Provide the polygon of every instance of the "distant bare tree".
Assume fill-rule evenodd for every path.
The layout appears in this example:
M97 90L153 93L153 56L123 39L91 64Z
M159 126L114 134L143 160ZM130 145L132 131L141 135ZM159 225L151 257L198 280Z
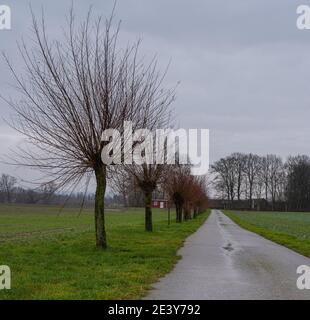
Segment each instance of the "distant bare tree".
M139 42L129 46L121 51L118 45L119 24L113 29L113 15L104 21L100 16L93 24L90 11L84 23L76 26L73 10L71 10L64 41L49 41L43 16L40 24L33 14L34 47L29 49L23 41L18 47L26 69L26 75L20 76L5 55L6 60L16 81L16 85L24 98L19 101L5 99L17 114L11 125L26 137L32 146L30 151L25 148L16 153L19 159L16 163L44 171L49 177L49 182L56 182L59 188L69 186L74 187L86 177L88 182L90 176L94 174L96 181L95 214L96 246L100 248L106 248L107 244L105 228L104 201L107 179L107 166L101 160L102 149L109 143L101 140L103 130L113 128L122 132L124 120L132 121L134 130L138 128L153 128L162 123L174 98L174 90L164 90L162 85L165 74L160 74L157 70L157 63L155 59L146 65L139 56Z
M247 182L247 188L246 193L251 206L252 206L252 202L255 184L255 182L257 178L259 170L260 160L259 156L251 153L246 155L245 160L244 172Z
M24 202L28 204L35 204L39 203L42 198L42 194L35 191L36 190L31 189L27 189L25 192L25 198Z
M111 189L122 198L123 204L125 207L128 206L128 198L130 194L134 189L135 187L134 183L134 179L131 174L128 173L123 167L119 168L118 168L112 172L110 182Z
M57 187L55 183L54 182L50 182L48 183L44 183L41 185L40 192L42 195L42 199L45 203L49 203L57 190Z
M275 203L281 192L280 188L282 183L283 175L284 168L283 163L281 158L275 155L270 155L269 158L270 163L269 174L269 189L271 197L272 209L273 211L275 207Z
M230 157L222 158L215 162L212 166L212 170L215 175L215 187L217 191L223 194L226 194L226 198L231 201L235 200L236 192L236 185L238 184L238 180L239 176L236 169L237 160L232 156L228 156Z
M14 177L3 173L0 179L0 189L3 194L5 194L6 201L9 203L11 203L12 199L12 195L14 190L14 188L17 182L17 179Z
M271 162L272 155L267 155L265 156L260 158L260 164L261 162L260 169L258 175L259 176L258 178L260 182L264 185L264 192L265 200L268 201L269 187L270 172Z
M240 200L241 198L243 182L244 182L244 173L246 161L246 155L241 153L233 153L231 156L232 160L232 164L233 168L232 168L235 172L234 176L236 180L236 189L237 199Z
M289 209L292 210L302 211L303 210L310 210L310 157L306 155L300 155L296 156L290 156L287 161L286 165L287 175L287 182L286 195Z

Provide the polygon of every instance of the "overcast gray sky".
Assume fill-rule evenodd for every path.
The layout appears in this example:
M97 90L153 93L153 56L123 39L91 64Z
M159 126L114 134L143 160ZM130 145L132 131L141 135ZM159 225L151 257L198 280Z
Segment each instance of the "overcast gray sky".
M296 28L296 7L301 4L310 4L310 0L236 0L232 1L204 0L118 0L116 13L118 18L122 20L121 38L125 45L128 40L143 39L142 52L151 57L155 52L163 66L172 60L167 79L167 83L172 85L180 81L174 106L176 111L179 126L185 128L209 128L211 135L211 162L234 151L251 152L260 154L275 153L285 157L289 154L310 153L310 122L310 30L301 31ZM29 2L37 14L44 8L48 28L52 37L59 37L65 24L65 16L71 4L71 0L38 1L10 0L1 0L1 4L10 5L12 10L12 31L0 31L0 49L7 52L19 71L23 70L16 49L16 40L30 35L30 19ZM110 13L114 0L75 0L74 5L79 17L84 17L91 3L97 14L107 15ZM9 148L13 148L23 140L0 119L0 155L6 155ZM12 82L3 60L0 60L0 90L2 95L13 95L17 94L6 84ZM0 163L0 172L7 172L22 177L26 174L24 170L17 171ZM7 117L12 111L0 100L0 117Z

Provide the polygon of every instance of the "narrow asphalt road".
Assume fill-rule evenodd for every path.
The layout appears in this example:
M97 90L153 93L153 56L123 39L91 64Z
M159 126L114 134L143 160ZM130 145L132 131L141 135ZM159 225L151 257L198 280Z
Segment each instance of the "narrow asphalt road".
M218 210L213 210L205 224L195 233L186 240L184 247L180 249L179 253L182 257L173 270L153 286L146 299L182 299L293 299L310 299L310 290L299 290L296 285L297 275L296 270L299 265L310 265L310 259L243 229L238 226Z

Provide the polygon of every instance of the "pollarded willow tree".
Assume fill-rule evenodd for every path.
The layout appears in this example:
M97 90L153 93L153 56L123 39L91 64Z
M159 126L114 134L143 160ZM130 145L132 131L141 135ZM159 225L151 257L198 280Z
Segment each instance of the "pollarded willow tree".
M90 10L84 22L77 24L72 8L62 40L49 40L43 15L39 22L33 14L33 47L29 48L23 40L19 45L19 51L26 69L26 74L20 75L6 56L6 61L15 79L16 85L22 96L22 100L5 99L16 113L11 125L26 137L31 146L30 153L28 148L18 149L16 163L46 172L49 182L57 183L59 189L69 185L73 187L80 183L87 176L94 175L96 183L95 214L96 245L100 248L107 248L105 227L104 200L108 174L108 168L101 158L102 149L109 143L101 140L104 129L118 129L122 134L124 121L132 121L133 128L155 128L165 122L168 117L169 107L174 98L174 90L167 90L163 88L164 73L158 72L156 58L146 64L139 57L139 41L122 49L118 43L119 24L114 27L112 14L107 20L100 17L94 19Z
M152 196L164 174L166 167L164 164L149 164L145 163L141 165L129 166L128 165L126 169L131 173L134 178L139 189L143 192L144 197L145 217L145 231L153 231L152 205Z
M171 166L167 172L164 183L165 187L165 190L169 196L169 197L174 204L176 209L176 222L181 223L182 221L182 216L186 199L186 195L188 191L188 182L192 180L191 173L191 165L185 165L177 163L177 165Z
M144 201L145 213L145 231L153 232L152 201L153 193L163 180L167 172L171 166L166 163L168 154L167 156L168 131L166 134L162 132L161 133L148 130L138 130L135 134L135 139L134 143L136 148L134 152L134 161L130 164L126 164L120 167L116 166L114 168L112 183L112 189L121 194L130 191L130 188L137 187L142 192ZM165 117L165 120L169 122L169 117ZM162 123L162 125L167 125L167 123ZM124 196L124 204L126 200Z

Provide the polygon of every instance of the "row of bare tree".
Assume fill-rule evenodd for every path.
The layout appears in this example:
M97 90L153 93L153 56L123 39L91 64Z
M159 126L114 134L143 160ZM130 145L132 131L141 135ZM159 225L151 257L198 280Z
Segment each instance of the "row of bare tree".
M102 134L108 129L117 129L120 133L124 133L124 121L132 121L132 131L142 128L150 130L170 127L170 106L174 99L174 89L164 89L165 72L159 73L156 58L147 63L139 53L140 41L124 48L119 46L118 38L120 24L113 25L114 11L108 19L100 17L94 18L90 10L84 22L77 24L73 9L71 9L63 37L59 39L49 40L43 14L39 20L33 15L31 47L23 40L18 47L24 63L25 74L19 74L8 57L4 56L14 78L19 95L18 99L4 98L16 113L11 125L24 136L30 145L20 149L14 157L16 164L42 171L49 183L57 184L58 190L65 188L74 188L82 182L88 186L91 176L95 177L96 188L95 203L95 217L96 245L100 248L107 248L105 225L105 196L107 184L118 170L104 164L101 157L103 149L110 143L102 141ZM157 184L167 170L161 165L122 166L121 171L132 175L144 194L146 212L145 217L147 230L152 230L151 196ZM182 174L177 175L172 169L172 180L179 183L179 190L174 192L168 187L178 208L178 213L182 209L189 211L195 205L181 189L184 184L196 184L196 188L199 183L187 173L187 178ZM122 138L122 147L126 144Z
M190 173L190 166L172 166L169 170L164 180L164 187L168 195L170 201L173 202L176 210L176 222L182 222L182 217L186 220L190 219L193 217L195 218L198 214L202 213L207 207L208 203L207 192L207 185L206 176L192 176Z
M285 204L285 209L298 210L306 210L310 208L310 162L308 156L290 156L285 163L281 157L271 154L264 156L260 156L253 154L234 153L215 162L212 166L212 171L215 176L214 181L214 185L219 197L232 202L236 200L249 200L249 208L252 208L253 199L265 199L266 203L270 203L270 207L273 211L278 203Z
M152 214L152 199L154 192L161 194L168 202L169 206L175 207L176 211L176 221L180 222L194 218L201 213L207 208L208 201L207 194L207 185L206 176L192 176L190 165L178 165L157 165L159 166L150 165L134 166L126 167L121 170L115 171L112 177L111 188L118 194L122 196L124 204L128 203L127 198L133 193L137 193L137 189L144 195L145 215L145 227L146 231L153 231Z

